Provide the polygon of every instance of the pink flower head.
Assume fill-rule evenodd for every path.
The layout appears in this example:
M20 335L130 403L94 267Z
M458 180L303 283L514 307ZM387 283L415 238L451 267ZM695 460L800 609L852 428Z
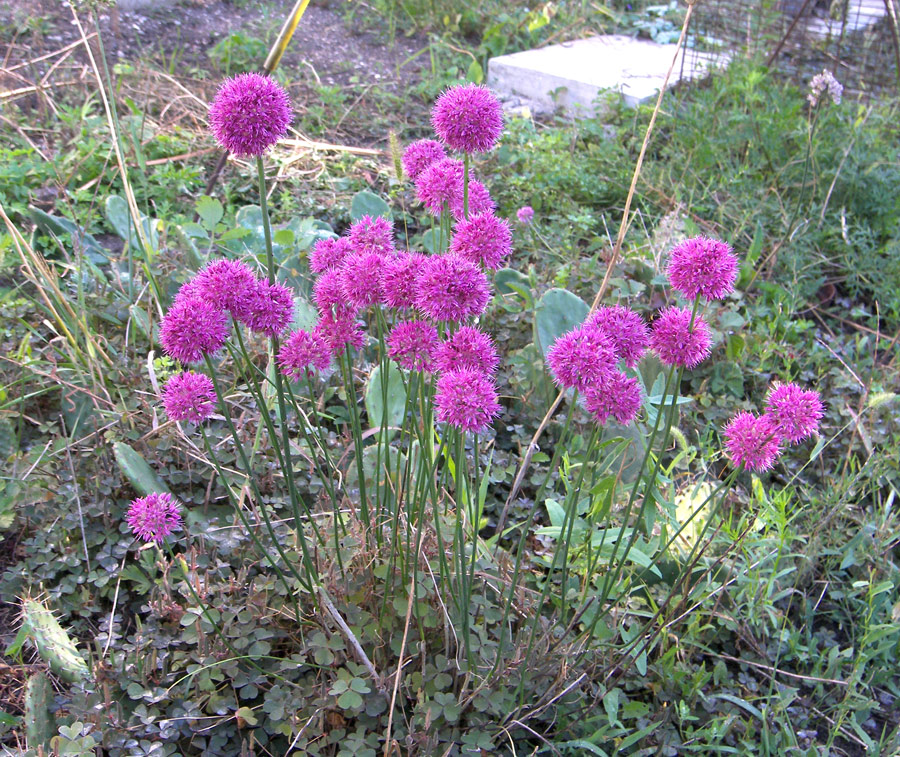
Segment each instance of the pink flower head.
M496 204L484 184L476 180L470 180L468 188L468 217L478 214L494 212ZM465 212L463 196L461 192L450 205L451 213L456 221L462 221L467 217Z
M449 251L467 260L477 263L486 268L493 270L500 268L502 261L512 252L512 234L508 223L490 213L484 213L477 215L471 215L468 220L459 222L450 243Z
M734 290L738 266L737 259L733 254L730 246L725 242L701 236L689 239L676 246L672 251L667 271L667 275L672 286L691 301L701 295L707 301L723 298Z
M376 252L354 252L345 259L339 271L341 289L347 305L359 310L383 301L383 288L382 279L386 256Z
M309 259L310 270L317 274L333 269L338 268L343 260L353 249L350 241L346 236L336 238L325 238L318 241L310 252Z
M516 215L518 222L522 225L528 225L533 221L534 211L531 206L526 205L518 209Z
M614 371L616 358L612 341L598 329L583 324L557 339L548 351L546 359L557 384L565 388L573 388L583 392L607 382Z
M818 104L822 95L827 93L835 105L840 105L843 91L843 86L836 80L831 72L825 69L819 74L815 75L809 84L810 90L807 97L811 107L815 108Z
M189 372L180 372L169 379L163 389L162 400L164 408L168 417L171 421L190 421L194 423L199 423L208 418L213 414L216 402L216 396L213 383L209 376L201 373Z
M215 138L222 147L240 157L260 156L286 134L293 117L290 99L286 91L270 77L254 73L245 73L224 81L209 108L209 124Z
M217 353L224 345L228 332L228 319L224 312L204 299L186 297L175 302L163 319L160 327L159 336L160 343L167 354L183 363L193 363L201 361L204 355Z
M152 493L149 495L132 501L127 514L127 523L136 537L148 542L162 542L181 526L181 517L177 502L170 493Z
M804 390L795 383L784 384L776 382L770 391L766 402L767 414L782 437L791 444L795 444L810 436L818 433L819 422L825 413L818 391Z
M193 291L200 297L211 303L219 309L229 311L235 319L239 319L245 315L250 293L254 290L257 280L252 270L244 262L222 259L218 259L207 264L195 277Z
M388 353L403 369L419 371L431 371L433 354L439 340L436 328L427 322L416 320L400 322L394 326L387 338Z
M460 321L480 315L484 310L491 297L490 284L482 271L472 262L451 254L444 254L426 258L416 282L416 307L435 321Z
M201 287L197 280L196 276L182 284L175 296L174 303L178 303L190 299L204 299L201 293Z
M432 124L437 135L444 143L453 149L468 153L490 151L495 145L503 130L502 108L498 100L490 90L482 86L467 84L452 87L443 93L437 100L432 111Z
M614 417L619 424L626 425L634 420L641 407L642 401L642 393L640 385L637 379L628 377L620 371L613 371L608 379L587 390L585 397L587 410L592 413L599 424L605 424L610 416Z
M653 349L663 364L692 368L696 366L709 356L711 349L711 338L708 326L699 314L694 317L693 327L691 329L691 309L672 306L662 311L658 318L653 324L650 342Z
M313 300L321 316L333 314L349 317L357 315L358 309L348 303L343 292L342 283L342 275L340 271L335 269L328 269L317 278L313 287Z
M603 306L588 317L586 324L595 327L608 336L613 343L617 358L623 360L629 368L633 368L637 365L650 342L650 331L639 314L623 306Z
M265 334L270 337L276 337L288 327L293 319L294 313L294 302L291 290L280 283L271 283L267 280L260 280L250 294L246 315L240 320L252 331Z
M336 357L342 354L348 345L358 350L364 345L365 335L355 317L342 314L323 314L314 330L313 335L323 339L331 354Z
M385 255L392 253L394 249L393 226L392 222L382 216L374 218L365 214L361 219L351 225L348 236L353 249L360 253L379 253Z
M479 371L471 369L462 369L442 374L438 380L434 399L437 420L467 431L478 433L486 429L500 412L497 391L492 379Z
M427 258L424 254L408 252L400 254L387 260L384 266L382 282L384 293L384 302L388 307L397 308L414 308L415 301L416 281L423 265Z
M323 338L315 332L311 334L303 330L294 330L285 340L278 353L277 360L283 374L291 378L298 379L306 375L312 375L313 369L324 371L329 368L331 361L331 354L328 346Z
M727 456L735 466L743 466L752 471L761 471L771 468L780 451L780 437L777 426L767 414L758 417L748 412L740 412L727 424L723 431Z
M473 326L462 326L445 341L438 346L435 353L435 369L444 372L451 372L463 369L469 369L476 370L487 375L493 375L499 363L499 359L496 348L491 337Z
M409 178L415 181L421 173L433 163L445 159L446 155L443 147L437 140L423 139L411 143L405 150L402 157L403 168Z
M435 216L441 215L445 209L452 209L456 203L462 203L464 168L462 161L447 158L432 164L419 175L415 182L417 197L426 207L429 213Z

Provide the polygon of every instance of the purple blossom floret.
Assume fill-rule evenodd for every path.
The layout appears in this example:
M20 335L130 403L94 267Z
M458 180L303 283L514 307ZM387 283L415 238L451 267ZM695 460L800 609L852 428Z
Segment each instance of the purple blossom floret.
M585 403L588 410L595 418L600 425L605 424L610 416L614 417L619 424L626 425L635 419L642 405L642 393L640 383L634 378L630 378L620 371L614 371L609 378L596 386L590 388L585 394Z
M312 375L313 370L324 371L329 368L331 361L331 353L327 344L319 333L310 333L304 330L294 330L285 340L278 353L277 361L282 373L290 378L298 379L304 376Z
M126 518L128 525L136 537L146 542L154 542L161 543L176 530L180 528L182 519L177 502L170 493L152 493L148 496L132 500Z
M425 372L432 371L433 355L439 340L436 328L427 322L418 320L400 322L394 326L387 338L388 354L394 360L404 369Z
M462 202L463 190L464 168L462 161L447 158L432 164L419 175L415 182L417 196L418 200L424 204L429 213L435 216L441 215L445 209L452 209L455 204Z
M175 302L164 317L160 327L159 340L166 354L186 364L202 361L204 355L217 353L224 345L228 332L228 320L225 313L204 299L186 297Z
M487 375L493 375L498 367L499 361L497 350L491 337L477 328L470 326L462 326L437 347L434 357L435 370L449 372L465 369L476 370Z
M392 222L382 216L373 218L365 214L361 219L351 225L348 236L354 251L361 253L376 253L387 255L394 251L394 235Z
M355 317L344 314L333 315L325 314L319 320L313 333L324 340L332 356L337 357L342 354L348 346L359 349L364 345L365 335Z
M835 105L839 105L841 102L843 87L835 78L831 72L826 69L821 73L814 76L809 85L810 90L807 97L811 107L815 108L818 104L823 94L827 93Z
M257 280L252 270L244 262L222 259L209 262L195 277L193 291L200 297L211 303L219 309L229 311L235 319L240 319L245 315L251 293L255 288Z
M276 337L288 327L293 319L294 313L294 302L291 290L287 287L277 282L271 283L267 280L260 280L250 295L246 315L240 320L252 331L265 334L270 337Z
M497 390L492 379L479 371L471 369L461 369L443 374L438 380L434 400L437 420L446 423L463 430L479 433L486 429L500 412Z
M437 140L423 139L411 143L405 150L402 157L403 170L411 180L415 181L422 172L432 164L447 157L443 147Z
M516 215L518 222L522 225L528 225L532 222L534 215L534 209L530 206L526 205L518 209Z
M708 326L699 314L694 317L693 327L691 327L691 309L672 306L663 310L657 320L653 323L650 344L662 363L687 368L694 368L709 356L711 348L711 338Z
M182 284L175 296L174 303L177 303L192 299L203 299L201 292L201 288L197 281L197 277L195 276Z
M245 73L224 81L209 108L209 124L215 138L222 147L240 157L260 156L286 134L293 117L290 99L287 93L279 84L269 77L254 73Z
M380 303L383 298L383 288L382 279L386 256L376 252L354 252L345 259L339 271L341 290L348 305L358 310Z
M334 269L329 269L320 275L316 280L313 287L313 300L321 316L328 314L334 314L346 316L355 315L358 309L350 306L347 302L343 292L341 271Z
M729 458L735 466L741 466L752 471L761 471L771 468L780 451L781 438L777 427L768 415L756 416L748 412L740 412L731 420L723 430L726 452Z
M450 243L449 251L463 258L492 270L496 270L501 267L502 261L512 252L512 234L508 223L489 212L471 216L467 219L459 222Z
M163 406L169 419L173 421L190 421L194 423L200 423L211 416L214 412L216 401L216 396L213 383L208 375L192 372L179 372L171 377L164 386L162 397Z
M795 383L775 383L768 395L766 405L767 415L776 427L780 435L791 444L795 444L810 436L818 433L819 422L825 413L818 391L804 389Z
M318 241L310 252L309 259L310 270L316 273L322 273L329 270L338 268L344 259L353 249L351 242L346 236L336 238L325 238Z
M496 204L487 189L482 182L475 180L470 180L468 190L468 217L478 214L493 212L496 208ZM465 199L461 193L452 201L450 209L455 221L462 221L467 217L464 206Z
M480 315L484 310L491 297L490 285L483 272L473 263L452 254L443 254L427 258L423 264L416 282L416 306L420 311L436 321L460 321Z
M556 340L547 353L547 362L557 384L564 388L576 388L580 393L607 382L615 369L616 358L612 341L598 329L586 325L582 325L564 334Z
M387 260L384 266L382 280L385 304L392 308L413 308L415 303L416 283L420 270L427 259L422 253L409 252L400 254Z
M734 286L737 276L738 262L729 245L722 241L700 236L686 240L672 249L667 275L672 286L690 300L699 296L708 301L723 298L734 290Z
M443 93L437 100L432 111L431 121L436 134L450 148L468 153L490 151L495 145L503 130L502 108L495 95L486 87L468 84L452 87Z
M639 314L623 306L617 305L601 307L587 318L586 324L597 328L609 337L613 344L618 359L622 359L629 368L633 368L638 364L650 342L650 330Z

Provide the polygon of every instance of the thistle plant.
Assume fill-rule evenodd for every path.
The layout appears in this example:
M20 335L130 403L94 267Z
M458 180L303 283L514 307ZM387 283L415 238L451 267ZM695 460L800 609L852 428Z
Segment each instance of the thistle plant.
M434 542L439 585L455 630L460 668L481 675L497 670L514 635L533 646L541 617L555 616L560 628L574 627L587 638L629 589L620 579L640 548L642 568L653 571L689 524L656 526L656 503L667 482L661 471L672 435L683 377L711 356L712 338L704 310L734 290L739 262L727 242L703 237L689 239L672 249L666 273L674 298L648 325L641 314L618 303L604 304L549 346L545 359L552 379L568 398L568 409L535 503L552 490L560 513L533 617L514 624L510 619L524 571L526 543L540 510L536 504L511 547L512 573L482 537L493 425L504 412L496 377L503 355L481 321L493 298L492 276L512 254L513 232L475 172L474 156L494 148L504 127L499 102L485 87L456 86L437 99L432 119L437 138L410 143L401 163L433 225L434 254L407 249L387 218L363 216L343 236L320 239L308 254L317 324L312 329L292 329L295 292L278 282L266 196L265 153L284 135L292 119L288 94L269 78L247 73L225 83L210 108L210 126L218 142L234 155L255 160L266 255L261 271L253 260L214 259L182 286L163 320L158 337L165 352L188 368L168 380L160 398L170 420L194 425L249 537L279 577L298 624L309 611L306 594L337 615L323 584L323 567L342 576L355 551L375 556L382 611L417 578L424 541ZM815 434L823 410L817 394L792 383L773 386L762 415L740 412L722 431L724 452L733 468L708 497L711 512L742 472L770 469L783 447ZM233 421L225 392L227 357L255 402L271 451L296 548L287 547ZM167 546L181 524L178 504L168 495L152 495L133 502L127 521L138 538ZM477 571L489 573L503 604L505 632L489 660L472 642ZM221 417L231 436L256 520L240 505L242 482L226 474L204 427ZM349 441L347 450L335 449L333 422L318 406L324 384L338 383L345 403L339 424ZM304 444L324 492L315 503L298 490L295 450ZM618 461L628 444L615 430L626 425L639 429L641 461L633 481L625 482ZM665 368L661 388L649 395L639 368L651 352ZM358 375L370 374L364 412ZM403 413L387 411L392 392L400 395ZM518 223L530 224L534 212L522 207ZM572 591L571 573L577 564L581 585Z

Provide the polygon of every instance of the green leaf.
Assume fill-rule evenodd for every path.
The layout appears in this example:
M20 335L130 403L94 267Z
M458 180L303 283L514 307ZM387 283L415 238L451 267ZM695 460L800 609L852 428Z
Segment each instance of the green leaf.
M437 254L443 251L447 246L447 241L445 238L442 243L441 235L438 229L429 229L424 232L422 236L422 243L425 250L431 254Z
M570 291L563 289L555 288L547 291L537 303L534 327L534 342L544 357L558 338L582 323L589 313L589 306L582 300Z
M123 442L116 442L113 446L115 459L121 471L131 483L137 492L144 496L154 493L170 493L168 488L150 467L139 453Z
M236 718L240 718L248 725L252 727L258 724L257 718L252 708L244 706L236 710L235 715Z
M118 195L110 195L105 201L105 214L108 221L118 236L128 243L134 250L141 250L141 245L126 201ZM159 246L159 241L156 220L141 214L140 221L142 225L145 238L151 248L147 253L155 252Z
M466 78L470 82L477 84L481 84L484 79L484 73L481 66L477 60L473 59L468 68Z
M386 384L383 384L381 366L376 366L371 373L365 389L365 402L370 428L384 428L399 427L403 424L407 396L402 373L393 362L390 362ZM388 438L392 437L395 431L387 430Z
M528 276L519 271L509 268L502 268L495 273L494 282L500 295L517 294L526 302L530 308L533 304L533 300L530 282Z
M75 223L69 219L51 215L37 208L29 207L29 215L38 228L56 237L67 233L71 236L74 245L80 244L84 255L95 264L109 263L108 251L91 235L86 233Z
M367 215L375 218L382 216L392 221L393 219L392 213L388 204L383 198L378 195L366 190L362 190L355 195L351 203L350 216L353 221L359 221L363 216Z
M222 219L224 215L224 210L220 201L207 195L202 195L197 202L195 208L198 215L204 228L210 232L214 231L215 227Z
M346 710L350 710L359 708L363 706L364 702L361 696L354 691L348 690L341 695L337 700L338 706Z

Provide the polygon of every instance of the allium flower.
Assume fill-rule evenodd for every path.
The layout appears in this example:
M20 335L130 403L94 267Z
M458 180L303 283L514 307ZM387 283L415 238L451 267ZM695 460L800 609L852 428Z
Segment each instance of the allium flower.
M616 358L612 341L596 328L583 325L568 332L557 339L547 352L546 359L557 384L565 388L575 388L580 392L584 392L609 380L615 369Z
M348 317L353 316L358 312L358 308L348 305L342 287L342 276L340 270L330 269L320 275L316 280L313 287L313 300L321 316L334 314Z
M364 345L365 335L355 317L344 315L323 314L317 324L313 334L323 339L332 355L336 357L342 354L348 345L358 350Z
M159 336L160 343L167 354L183 363L200 362L205 354L214 354L223 347L228 333L228 319L224 312L204 299L186 297L175 302L163 319L160 327Z
M135 536L147 542L162 542L176 530L180 528L182 520L177 502L170 493L152 493L149 495L132 501L127 514L127 522Z
M741 465L752 471L761 471L771 468L780 451L780 436L777 427L767 415L757 417L748 412L740 412L731 420L723 430L727 455L735 466Z
M426 256L420 253L402 253L385 261L382 280L385 304L389 307L396 308L414 308L415 301L416 281L423 264L427 260Z
M208 418L213 414L216 402L216 396L213 383L209 376L201 373L189 372L180 372L169 379L163 389L162 400L164 408L169 419L173 421L190 421L194 423L199 423Z
M416 191L418 200L424 204L429 213L435 216L441 215L445 208L453 208L455 204L461 203L463 194L464 167L462 162L448 158L434 163L422 172L415 181Z
M426 258L416 282L416 307L425 314L436 321L461 321L481 314L487 305L491 295L489 282L481 270L473 263L454 255L444 254Z
M182 284L175 296L174 303L178 303L190 299L203 299L201 295L201 288L197 281L197 277L196 276Z
M435 370L446 372L456 371L462 369L472 369L488 375L494 374L499 363L498 353L492 339L486 334L473 326L462 326L436 349L434 357Z
M468 191L468 217L478 214L493 212L496 208L496 204L484 184L476 180L470 180ZM450 209L455 221L461 221L467 218L464 207L464 196L460 193L451 204Z
M512 234L508 223L490 213L484 213L477 215L471 215L468 220L459 222L450 243L449 251L463 258L492 270L500 268L502 261L512 252Z
M198 273L194 280L193 290L195 294L211 303L219 309L230 311L234 318L239 319L245 315L251 293L256 286L257 280L252 270L244 262L222 259L210 262Z
M533 221L534 211L531 206L526 205L518 209L516 215L518 222L522 225L528 225Z
M291 378L298 379L306 375L311 375L314 369L321 371L327 370L331 362L331 354L328 346L323 338L315 332L311 334L303 330L295 330L286 338L279 351L277 361L283 374Z
M453 149L468 153L490 151L495 145L503 130L502 108L494 94L486 87L474 85L460 85L448 89L437 100L432 111L432 124L437 135L446 144Z
M209 108L209 123L214 136L222 147L240 157L260 156L286 134L293 117L290 99L286 91L271 78L254 73L245 73L224 81Z
M642 393L640 385L637 379L628 377L620 371L615 371L604 381L588 390L585 395L585 403L588 410L592 413L599 424L605 424L610 416L614 417L619 424L626 425L634 419L641 408L642 400Z
M263 333L270 337L276 337L290 325L294 315L294 302L291 290L285 286L277 282L273 284L266 280L260 280L250 295L246 314L241 320L251 331Z
M321 273L333 269L338 268L343 260L353 249L351 241L346 237L320 239L314 246L309 255L309 269L315 273Z
M825 69L822 73L815 75L810 82L810 91L807 98L812 108L816 108L822 95L826 93L830 96L834 105L839 105L841 102L843 87L835 78L831 72Z
M623 306L603 306L588 317L586 324L595 327L605 334L612 341L617 358L623 360L629 368L634 368L640 360L650 342L650 331L639 314Z
M380 253L372 252L354 252L345 259L339 271L341 290L348 305L358 310L381 302L383 298L383 289L382 278L386 257Z
M443 147L437 140L423 139L411 143L403 153L402 160L404 171L411 180L415 181L421 173L433 163L445 159L446 155Z
M394 252L393 226L392 222L381 216L374 218L365 214L361 219L351 225L348 236L354 251L361 253L379 253L385 255Z
M425 321L416 320L401 322L394 326L387 338L388 353L403 369L419 371L431 371L434 351L439 341L438 333L435 327Z
M722 298L733 291L738 269L737 260L728 244L721 241L700 236L689 239L676 246L672 251L667 273L671 285L691 300L701 295L708 301Z
M664 310L653 324L650 343L653 350L664 364L693 368L709 356L711 348L711 338L708 326L700 315L696 315L691 329L691 309L672 306Z
M467 431L480 432L487 428L500 411L496 388L492 379L479 371L471 369L463 369L445 373L438 379L434 401L437 420Z
M795 444L810 436L818 433L819 422L825 413L818 391L804 390L795 383L775 383L768 395L766 405L767 413L781 436L791 444Z

